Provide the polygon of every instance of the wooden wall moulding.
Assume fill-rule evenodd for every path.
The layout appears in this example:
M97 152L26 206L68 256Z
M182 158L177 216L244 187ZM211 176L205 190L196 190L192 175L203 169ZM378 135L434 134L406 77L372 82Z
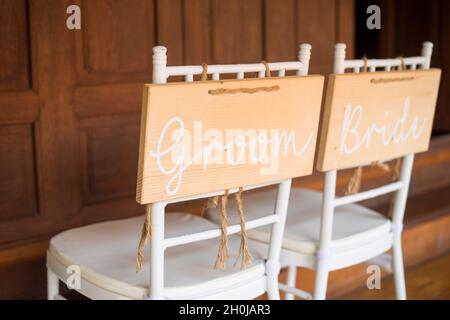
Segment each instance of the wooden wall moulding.
M233 188L251 184L257 184L310 174L312 171L323 87L324 76L308 76L265 79L253 79L146 85L144 89L137 191L137 201L142 204Z
M329 79L317 165L318 170L324 171L365 165L377 160L387 160L408 154L422 152L428 150L441 73L439 69L351 74L331 75Z

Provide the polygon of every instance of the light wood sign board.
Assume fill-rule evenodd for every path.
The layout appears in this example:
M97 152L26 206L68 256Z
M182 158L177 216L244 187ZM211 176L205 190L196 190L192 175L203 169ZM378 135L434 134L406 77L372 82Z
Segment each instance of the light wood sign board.
M374 161L382 161L428 150L441 73L438 68L428 70L420 70L331 75L329 79L321 133L317 165L317 169L321 171L346 168L369 164Z
M312 172L318 127L324 78L320 76L312 76L194 82L144 85L137 191L137 201L142 204L218 191L247 185L258 184L306 175Z

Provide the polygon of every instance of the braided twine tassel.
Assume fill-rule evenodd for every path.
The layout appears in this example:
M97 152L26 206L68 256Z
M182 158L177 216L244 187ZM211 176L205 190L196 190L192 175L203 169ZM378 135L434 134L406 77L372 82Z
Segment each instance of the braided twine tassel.
M242 194L243 188L241 187L235 195L239 217L240 217L241 234L241 238L239 254L236 259L235 266L241 256L241 270L252 264L253 259L249 251L248 244L248 239L246 229L246 223L243 210L242 199Z
M224 195L220 196L220 202L221 224L221 237L216 261L213 269L225 269L227 259L229 255L228 244L228 234L227 236L228 219L226 209L228 193L228 190L226 190Z
M216 261L214 267L216 269L225 269L227 260L229 256L228 239L227 231L228 223L228 218L226 208L228 201L228 190L226 190L224 195L209 198L203 207L202 212L202 216L209 208L214 208L220 205L221 223L221 237ZM243 188L241 187L235 195L235 198L237 206L237 211L240 219L241 233L241 239L239 253L234 264L235 267L241 257L241 269L245 268L251 264L253 260L248 247L248 238L246 230L246 224L243 210L242 197Z
M144 225L143 225L136 259L136 272L138 272L142 271L144 262L144 252L145 246L148 241L151 237L151 222L152 210L152 206L153 205L149 204L146 207L146 213Z
M361 182L362 171L362 167L358 167L354 172L348 183L347 188L345 194L348 195L354 194L358 192L360 188Z

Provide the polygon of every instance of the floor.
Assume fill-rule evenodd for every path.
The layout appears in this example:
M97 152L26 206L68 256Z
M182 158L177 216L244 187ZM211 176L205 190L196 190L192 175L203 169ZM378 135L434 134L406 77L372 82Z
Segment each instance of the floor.
M450 300L450 252L447 254L413 267L406 270L407 298L412 299L427 300L427 299ZM381 290L370 290L365 287L351 292L339 297L331 297L331 299L346 300L384 300L395 299L395 290L392 276L388 276L381 279ZM87 299L73 291L68 292L64 289L64 295L70 299ZM260 297L262 300L267 298L265 295Z
M406 271L407 299L416 299L425 300L429 299L450 300L450 253L444 255L408 269ZM395 289L392 275L381 279L381 289L370 290L365 287L354 291L338 298L340 299L369 300L395 299Z

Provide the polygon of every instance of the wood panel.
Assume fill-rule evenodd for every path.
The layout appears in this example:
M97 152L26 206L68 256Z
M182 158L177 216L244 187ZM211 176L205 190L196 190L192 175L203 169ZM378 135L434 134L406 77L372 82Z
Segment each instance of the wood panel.
M178 0L168 1L162 0L156 0L156 7L157 43L168 48L168 51L173 53L168 55L168 64L174 65L184 64L184 49L185 45L183 36L184 30L184 0Z
M75 65L75 47L73 33L66 28L56 26L66 26L66 9L71 1L63 1L39 0L30 2L29 9L35 41L35 60L39 62L32 67L37 82L40 101L40 110L39 119L36 125L36 146L40 211L43 218L51 220L73 215L77 212L80 201L80 191L81 181L79 172L80 162L78 149L79 139L77 133L77 124L73 115L73 90L76 78ZM54 222L53 228L61 227L61 224ZM36 230L37 234L42 230Z
M75 101L74 109L77 117L81 118L96 117L118 114L139 113L142 105L142 84L129 83L125 84L112 84L93 86L89 86L77 87L75 90L74 102Z
M4 0L0 2L0 19L1 23L0 42L0 91L23 90L30 88L31 81L29 77L28 32L27 5L25 0Z
M134 197L136 187L136 177L138 158L137 150L139 143L139 118L137 114L125 117L112 117L99 119L88 119L81 122L81 143L82 149L84 174L83 203L87 204L112 199L126 197Z
M310 72L326 74L332 71L334 43L343 42L347 44L347 57L353 57L354 24L348 22L354 19L353 12L354 2L350 0L325 0L319 1L297 0L285 0L281 6L279 1L269 0L265 2L264 11L265 20L264 21L265 40L264 56L268 61L283 60L296 60L299 44L304 43L312 43L312 52L310 68Z
M354 49L355 27L354 20L355 22L355 0L337 0L336 5L336 43L340 42L347 44L346 53L346 58L354 58Z
M0 125L4 124L23 123L31 123L37 120L39 115L39 98L37 94L30 90L25 91L16 91L4 92L0 94Z
M268 0L265 2L264 13L265 18L264 25L265 39L264 58L268 61L285 61L296 60L297 53L299 49L299 44L297 37L297 25L298 21L297 16L297 0L286 0L281 7L278 0ZM313 47L312 57L315 58L315 48ZM306 40L311 42L311 39Z
M141 128L138 178L136 199L141 205L163 200L180 198L245 186L267 183L311 174L313 167L324 77L317 75L277 78L251 79L172 84L166 85L146 85L144 92ZM184 106L180 110L181 100Z
M328 74L332 69L334 46L336 39L336 1L322 0L315 1L303 0L297 2L297 41L298 43L307 42L312 45L312 51L310 73L315 73Z
M439 11L439 28L435 27L434 30L438 35L439 38L436 50L438 51L439 61L439 65L443 68L442 83L440 90L438 110L437 111L437 116L434 123L436 131L445 132L450 132L450 54L450 36L450 20L448 19L450 12L450 1L441 1L438 9Z
M323 114L323 125L317 161L317 169L323 171L353 167L366 164L375 161L383 161L413 153L423 152L427 150L429 145L441 73L440 69L389 72L369 73L351 73L339 75L330 75L327 94Z
M218 0L213 0L211 5L212 49L212 55L210 63L242 63L259 61L262 59L263 47L263 31L262 1L258 0L245 0L247 1L233 0L224 1Z
M37 210L36 184L35 159L34 155L33 129L30 125L12 125L8 126L0 126L0 221L15 219L22 217L36 214Z
M184 64L199 64L205 62L210 64L213 62L212 55L212 47L211 49L212 41L211 18L212 2L209 0L194 0L190 1L184 1L184 42L185 44L183 49L184 53Z
M151 50L154 44L153 1L143 0L118 1L114 0L91 0L79 2L83 15L81 31L76 31L77 41L78 69L81 80L85 83L100 82L100 83L143 80L150 79L152 65Z
M431 66L443 69L442 78L442 83L439 96L434 125L434 131L437 133L446 133L450 132L450 114L448 111L450 107L450 45L448 40L450 36L450 22L448 18L450 11L450 5L448 1L444 0L432 0L428 1L418 0L401 0L395 1L384 0L379 1L382 12L382 27L379 32L378 43L374 46L377 50L371 54L381 57L387 57L420 55L420 46L423 41L432 41L434 45ZM359 46L366 46L364 39L367 32L361 36Z

